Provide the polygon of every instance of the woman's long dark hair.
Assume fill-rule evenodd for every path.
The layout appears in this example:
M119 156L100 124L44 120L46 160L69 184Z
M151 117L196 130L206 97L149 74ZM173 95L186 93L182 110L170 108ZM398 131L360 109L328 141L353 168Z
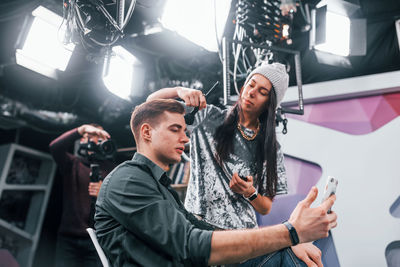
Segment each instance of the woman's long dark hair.
M257 139L256 164L256 172L255 179L258 184L259 193L265 194L272 198L275 197L278 177L277 176L277 148L275 113L277 103L275 91L272 87L269 94L269 99L267 103L267 109L259 116L260 124L260 128ZM233 143L235 133L241 110L240 101L240 97L222 124L217 128L214 136L216 143L216 157L218 162L222 167L223 161L227 159L229 154L234 152ZM266 186L265 188L262 179L264 163L267 163L266 178Z

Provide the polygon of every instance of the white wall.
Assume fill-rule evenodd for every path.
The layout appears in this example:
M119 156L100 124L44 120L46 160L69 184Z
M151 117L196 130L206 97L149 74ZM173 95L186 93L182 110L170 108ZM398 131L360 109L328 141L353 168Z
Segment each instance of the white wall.
M391 206L400 195L400 116L372 133L361 135L352 135L291 118L288 125L288 134L281 139L282 146L285 154L319 164L323 172L321 181L316 185L322 193L326 177L331 174L339 179L339 184L337 190L337 201L334 208L338 215L338 226L332 233L340 264L345 267L362 266L386 266L385 249L392 242L400 239L400 219L392 216L389 210ZM371 95L387 92L400 91L400 72L386 73L303 86L306 102L324 101L349 97ZM296 88L290 88L288 94L284 100L287 104L296 100ZM319 203L320 199L315 202Z

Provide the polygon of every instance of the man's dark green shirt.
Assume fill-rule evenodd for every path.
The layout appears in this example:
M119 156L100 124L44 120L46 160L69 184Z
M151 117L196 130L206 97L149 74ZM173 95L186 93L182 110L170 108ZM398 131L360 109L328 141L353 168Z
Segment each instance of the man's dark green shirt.
M171 191L169 179L163 169L141 154L136 153L132 160L122 163L109 174L105 179L100 190L96 204L95 225L98 240L112 266L206 266L210 255L212 232L194 221L192 216L184 209L182 204Z

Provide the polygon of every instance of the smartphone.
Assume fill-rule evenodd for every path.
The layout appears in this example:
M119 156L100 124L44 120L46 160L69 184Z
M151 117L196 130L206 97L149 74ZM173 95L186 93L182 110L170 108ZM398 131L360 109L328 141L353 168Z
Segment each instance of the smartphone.
M246 182L248 181L247 177L243 176L241 176L239 175L240 178Z
M324 201L331 196L331 195L336 193L336 189L338 184L338 180L335 178L331 176L328 176L328 177L324 191L322 202ZM329 208L328 213L331 213L331 211Z

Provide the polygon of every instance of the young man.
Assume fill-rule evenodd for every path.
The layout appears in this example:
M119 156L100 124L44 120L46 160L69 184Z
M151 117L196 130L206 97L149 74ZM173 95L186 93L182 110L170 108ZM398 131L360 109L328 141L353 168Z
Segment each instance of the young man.
M195 220L185 209L170 185L170 180L165 173L169 165L180 161L184 146L189 140L185 132L184 107L175 100L153 100L140 105L134 111L131 118L131 128L137 144L137 152L132 160L119 165L103 182L96 205L95 225L97 237L109 260L115 266L204 266L240 262L282 249L298 243L308 242L327 236L330 229L336 226L336 213L327 214L327 210L334 204L335 196L332 196L317 208L309 208L317 195L317 189L313 188L305 199L298 204L287 223L264 228L247 230L217 231L207 230L207 225Z

